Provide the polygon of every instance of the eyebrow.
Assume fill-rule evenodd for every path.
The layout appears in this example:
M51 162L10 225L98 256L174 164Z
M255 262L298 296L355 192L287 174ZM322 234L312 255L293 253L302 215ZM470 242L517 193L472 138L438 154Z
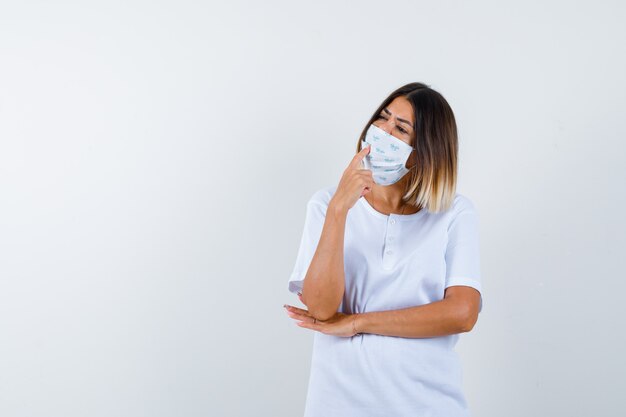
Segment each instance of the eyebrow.
M407 124L413 128L412 124L408 121L404 119L397 117L396 118L399 122ZM383 111L390 115L393 114L386 108L384 108Z

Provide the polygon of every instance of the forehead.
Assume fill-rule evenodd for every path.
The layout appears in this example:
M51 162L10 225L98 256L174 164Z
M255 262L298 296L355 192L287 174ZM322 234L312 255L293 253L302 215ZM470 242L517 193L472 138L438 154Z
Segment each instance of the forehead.
M386 107L394 116L407 120L409 120L413 125L415 121L413 109L411 105L407 99L401 96L396 98L390 103Z

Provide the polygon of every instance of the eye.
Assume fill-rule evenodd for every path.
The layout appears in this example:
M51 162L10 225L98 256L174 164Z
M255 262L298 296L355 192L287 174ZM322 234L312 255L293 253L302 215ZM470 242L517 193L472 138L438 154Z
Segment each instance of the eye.
M381 118L385 120L387 120L382 114L380 115L378 115L379 120Z
M405 134L408 133L406 130L398 126L397 125L398 130L399 130L403 133Z

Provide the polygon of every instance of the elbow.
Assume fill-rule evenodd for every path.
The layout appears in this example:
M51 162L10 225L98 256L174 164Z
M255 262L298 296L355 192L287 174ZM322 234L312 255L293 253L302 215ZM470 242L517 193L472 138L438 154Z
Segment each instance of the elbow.
M327 320L334 316L338 310L339 304L335 305L335 303L329 302L326 300L321 300L326 302L319 303L309 300L309 303L307 305L309 313L318 320L323 321Z
M317 308L315 309L309 309L309 313L318 320L321 321L325 321L329 319L335 315L337 311L337 309L331 310L333 309L327 308Z
M466 320L461 323L459 333L465 333L470 332L473 328L473 324L470 322Z
M470 332L473 328L477 321L478 312L474 310L469 303L460 302L456 302L451 305L451 319L454 324L453 326L457 329L457 333L461 333Z
M474 327L477 321L477 315L472 312L467 312L465 313L460 315L459 322L460 332L471 332Z
M313 297L306 297L304 291L301 297L301 301L307 306L309 314L310 314L318 320L323 321L327 320L334 316L337 312L340 304L333 301L329 300L322 299L318 297L311 298Z
M307 280L305 280L301 296L301 301L307 306L309 314L321 321L325 321L332 317L338 312L343 296L343 288L338 288L333 291L320 291L319 288L307 286Z

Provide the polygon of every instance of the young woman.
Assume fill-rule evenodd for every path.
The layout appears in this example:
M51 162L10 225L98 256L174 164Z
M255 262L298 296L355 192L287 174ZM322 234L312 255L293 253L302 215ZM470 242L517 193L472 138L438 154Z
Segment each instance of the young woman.
M398 89L383 101L363 130L357 145L357 152L345 170L338 184L318 190L308 201L303 233L294 269L287 288L299 297L308 310L285 305L287 312L301 327L315 331L305 417L431 416L462 417L470 414L462 389L462 368L454 348L460 333L472 330L482 306L479 248L479 227L477 210L469 198L456 192L458 143L455 116L442 95L423 83L411 83Z

